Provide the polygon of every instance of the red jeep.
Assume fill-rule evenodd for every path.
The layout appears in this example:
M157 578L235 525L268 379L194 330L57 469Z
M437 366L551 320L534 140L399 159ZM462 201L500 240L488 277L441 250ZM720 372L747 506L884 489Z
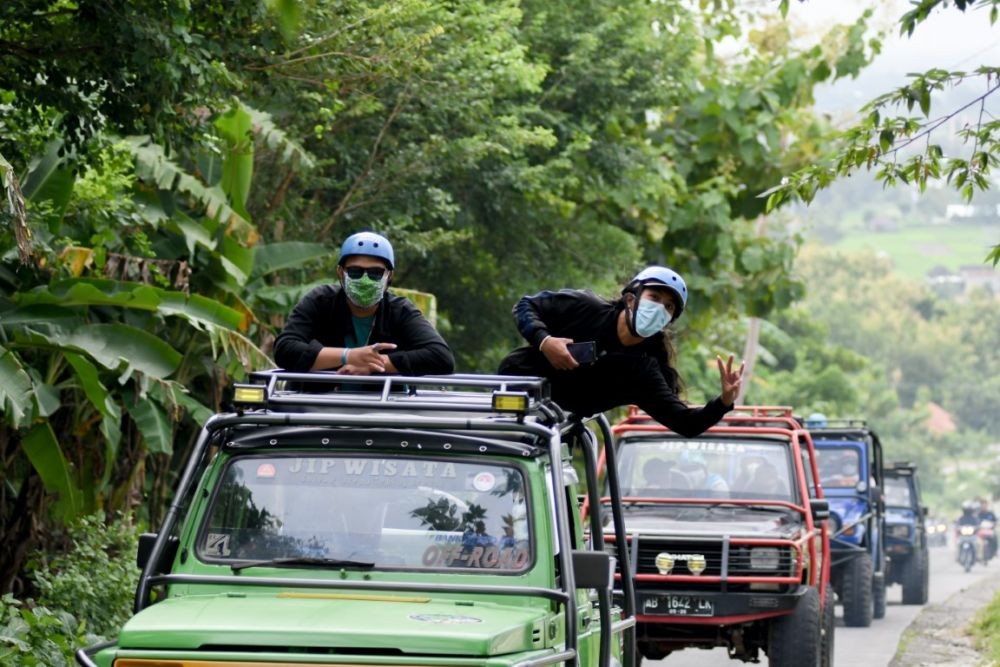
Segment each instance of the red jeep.
M697 438L680 437L633 407L626 419L614 426L625 530L636 597L638 650L644 658L659 659L681 648L726 646L731 657L754 662L763 650L772 665L832 665L835 600L829 582L828 505L819 486L812 440L788 407L739 407L716 426ZM603 531L610 550L614 545L614 530ZM612 524L611 513L602 505L604 521Z

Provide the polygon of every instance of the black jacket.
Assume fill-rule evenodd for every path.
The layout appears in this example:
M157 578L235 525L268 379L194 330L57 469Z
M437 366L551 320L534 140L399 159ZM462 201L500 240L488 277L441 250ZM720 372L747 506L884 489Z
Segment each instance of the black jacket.
M309 371L322 347L342 347L346 345L346 335L353 335L353 324L346 296L339 284L320 285L306 294L293 310L274 344L274 355L277 366L290 371ZM386 292L376 313L368 344L380 342L397 344L397 349L386 354L401 375L448 374L454 372L454 357L448 345L412 302L405 298Z
M657 421L683 436L694 437L718 422L729 409L718 396L701 408L691 408L678 397L678 376L670 364L661 332L634 346L624 346L617 335L617 319L624 306L622 302L609 302L588 291L562 290L557 292L547 291L524 297L515 305L513 312L518 329L530 345L513 351L500 363L499 373L507 375L530 375L546 377L551 381L553 398L562 408L583 416L630 404L637 405ZM568 371L560 371L553 368L537 348L547 335L569 338L577 342L595 341L599 357L596 363Z

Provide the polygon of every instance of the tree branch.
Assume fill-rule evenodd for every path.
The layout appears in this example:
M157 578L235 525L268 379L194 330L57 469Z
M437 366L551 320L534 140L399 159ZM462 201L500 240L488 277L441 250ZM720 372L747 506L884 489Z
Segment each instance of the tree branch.
M911 137L905 142L898 146L894 146L892 149L881 154L881 156L887 156L895 153L899 151L932 132L946 122L961 112L972 106L978 102L984 102L985 98L1000 89L1000 84L997 84L986 92L959 108L944 116L933 123L927 126L919 133Z
M352 184L348 191L341 200L334 212L321 230L321 236L327 236L338 219L344 212L351 199L369 176L379 153L380 146L390 126L402 109L404 103L409 96L405 91L399 95L393 109L380 129L375 141L364 169Z

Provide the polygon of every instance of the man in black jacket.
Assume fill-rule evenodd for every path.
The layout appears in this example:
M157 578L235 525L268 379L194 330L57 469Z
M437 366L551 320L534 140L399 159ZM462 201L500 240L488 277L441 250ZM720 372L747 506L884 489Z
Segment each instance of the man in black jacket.
M635 403L657 421L683 436L694 437L716 424L733 406L741 388L743 365L734 370L731 355L726 363L717 357L722 393L702 407L690 407L679 396L680 380L674 366L673 350L662 329L682 314L687 302L687 287L678 273L666 267L651 266L638 273L623 291L622 298L610 302L584 290L544 291L532 296L524 296L514 307L513 312L518 329L529 345L512 351L501 362L499 372L505 375L535 375L550 378L553 398L564 409L584 416Z
M410 375L448 374L454 371L454 356L445 341L410 301L387 291L394 268L394 253L390 242L383 236L370 232L360 232L348 237L342 245L337 270L340 284L319 286L312 290L295 306L274 346L275 360L280 367L291 371L336 370L341 374L364 375L383 373Z

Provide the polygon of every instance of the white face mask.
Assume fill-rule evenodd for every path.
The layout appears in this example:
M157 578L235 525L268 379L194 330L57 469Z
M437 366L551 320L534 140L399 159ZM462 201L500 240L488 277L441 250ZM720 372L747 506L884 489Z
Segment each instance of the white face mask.
M667 326L671 320L671 316L663 305L654 301L646 299L639 299L635 317L635 325L636 333L643 338L647 338L657 333Z

